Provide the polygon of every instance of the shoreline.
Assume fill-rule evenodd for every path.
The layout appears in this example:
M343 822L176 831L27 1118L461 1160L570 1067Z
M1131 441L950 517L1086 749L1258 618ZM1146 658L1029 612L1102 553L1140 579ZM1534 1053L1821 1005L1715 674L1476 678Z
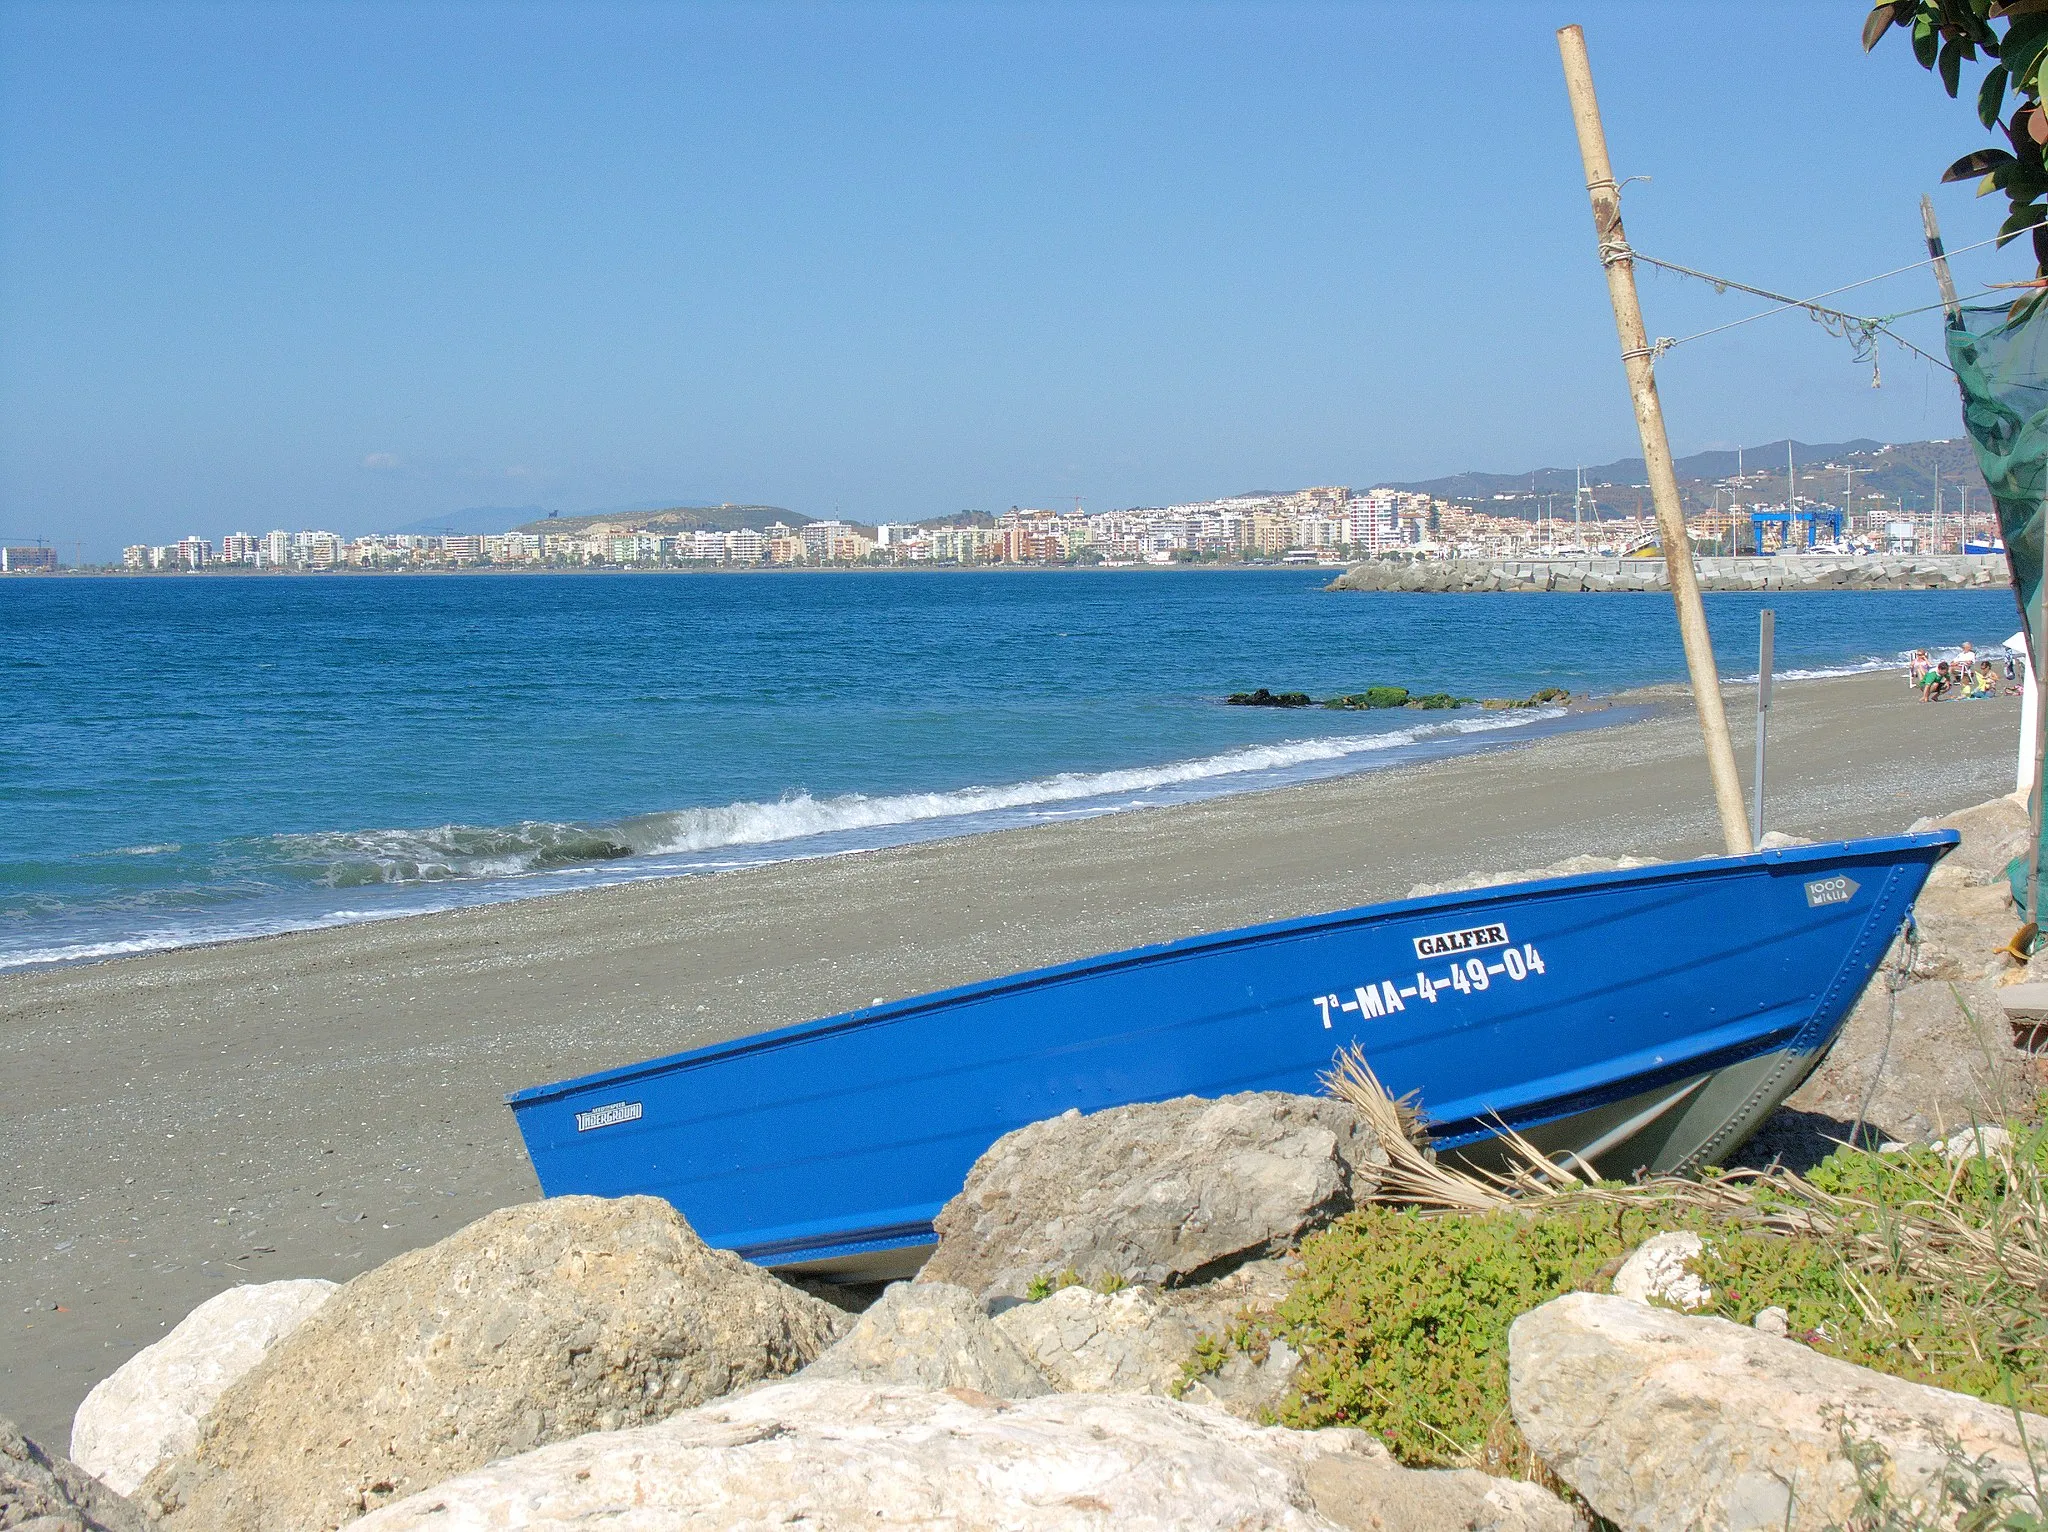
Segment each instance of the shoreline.
M1286 572L1331 574L1326 590L1432 594L1666 592L1661 561L1618 558L1561 558L1503 555L1495 559L1418 561L1385 566L1361 559L1293 563L1248 561L907 563L867 564L704 564L533 566L520 565L338 566L323 570L234 567L168 570L128 570L104 565L4 572L0 579L234 580L416 576L595 576L799 574L812 576L1006 574L1239 573ZM1955 590L2011 588L2003 554L1829 556L1828 555L1702 556L1702 592ZM1885 565L1926 569L1949 566L1989 572L1982 578L1936 580L1920 574L1884 574ZM1802 564L1877 575L1861 583L1851 579L1813 579ZM1748 566L1739 576L1714 570L1718 565Z
M1154 941L1391 898L1472 869L1532 869L1583 852L1681 857L1719 849L1690 709L1672 704L1646 717L1499 750L1149 810L434 914L0 975L0 1146L17 1169L0 1232L0 1409L38 1438L61 1443L85 1390L208 1296L239 1281L350 1276L537 1191L503 1096L508 1091L920 992ZM1779 694L1773 722L1769 826L1822 839L1881 832L2010 790L2018 706L1918 705L1892 673L1802 683Z
M1525 713L1469 708L1408 716L1393 708L1385 714L1396 726L1381 733L1316 735L1274 746L1234 746L1210 755L1085 773L1089 790L1020 797L1015 804L975 807L976 797L1009 795L1063 783L1064 776L900 794L852 794L818 801L826 809L847 801L867 808L899 799L956 798L961 807L946 813L906 812L905 817L761 840L736 840L692 852L651 850L620 858L496 876L440 879L335 890L349 907L390 900L390 910L341 908L265 929L235 930L237 925L284 917L254 913L220 918L216 934L195 921L195 936L143 931L99 941L54 939L27 957L0 951L0 977L404 920L579 896L607 888L721 876L797 862L867 854L916 845L967 842L1070 819L1109 818L1385 773L1435 761L1528 747L1548 737L1617 726L1639 710L1666 707L1670 699L1656 687L1612 698L1588 698ZM1341 741L1352 747L1335 755L1310 753L1289 764L1250 764L1214 774L1176 775L1179 769L1232 759L1243 752ZM759 802L654 811L671 815L775 806ZM1149 793L1159 795L1154 802L1103 803ZM1124 778L1157 777L1134 788ZM610 822L588 822L594 834Z
M1442 560L1367 560L1355 563L1325 589L1335 591L1404 594L1595 594L1669 592L1669 575L1661 558L1572 555L1563 557L1534 555ZM2011 572L2003 554L1855 554L1699 555L1693 560L1701 593L2011 589Z
M1350 566L1345 562L1294 564L1244 562L1096 563L956 563L799 565L795 564L731 565L707 562L703 565L525 567L508 565L397 567L391 568L340 566L324 570L234 568L178 570L126 570L105 566L65 567L54 570L7 571L0 579L94 578L128 580L246 579L417 576L514 576L579 575L594 576L795 574L821 576L876 574L890 575L999 574L1115 574L1137 572L1269 573L1278 571L1342 573Z
M1513 712L1488 713L1503 721L1487 728L1477 708L1427 714L1388 731L1418 736L1385 745L1359 743L1335 758L1307 755L1291 765L1257 764L1209 775L1175 776L1176 769L1220 760L1236 752L1100 771L1097 791L1019 799L1014 805L973 806L973 795L1007 795L1057 778L937 790L937 796L961 799L957 813L907 813L901 818L684 851L652 849L609 860L495 875L433 879L334 890L341 908L313 910L303 892L278 891L269 901L251 900L249 909L190 916L187 930L146 929L51 935L25 951L0 949L0 977L173 952L196 951L314 931L341 929L584 894L601 888L720 875L798 861L861 854L910 845L973 839L1069 818L1102 818L1401 770L1435 760L1521 749L1556 735L1617 727L1642 710L1666 710L1689 695L1682 683L1660 683L1578 698L1520 721ZM1888 671L1870 666L1779 675L1781 686ZM1107 785L1111 779L1150 774L1161 778L1149 786ZM747 802L658 812L683 813L770 806ZM1133 794L1158 793L1157 802L1100 803ZM1338 733L1292 742L1311 746L1355 737ZM1752 689L1755 679L1724 678L1724 689ZM864 807L899 795L855 795ZM608 822L590 821L586 828L602 834ZM280 901L301 906L296 915L279 908ZM1321 708L1297 710L1312 719Z

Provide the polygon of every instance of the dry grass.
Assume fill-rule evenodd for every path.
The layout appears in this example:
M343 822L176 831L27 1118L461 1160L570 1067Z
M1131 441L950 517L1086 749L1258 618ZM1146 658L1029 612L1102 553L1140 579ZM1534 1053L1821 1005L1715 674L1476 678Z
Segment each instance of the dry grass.
M1710 1170L1697 1178L1653 1177L1628 1185L1599 1182L1577 1165L1554 1162L1503 1123L1498 1132L1508 1152L1508 1169L1498 1174L1445 1163L1431 1153L1412 1100L1392 1098L1358 1049L1342 1052L1323 1081L1331 1092L1356 1107L1376 1131L1389 1156L1381 1198L1444 1213L1532 1211L1563 1198L1690 1211L1754 1228L1817 1238L1836 1247L1847 1268L1894 1273L1953 1295L1955 1304L1981 1303L1991 1294L2048 1306L2048 1132L2015 1133L2009 1143L1950 1162L1927 1150L1887 1156L1844 1148L1811 1180L1778 1166L1767 1170Z

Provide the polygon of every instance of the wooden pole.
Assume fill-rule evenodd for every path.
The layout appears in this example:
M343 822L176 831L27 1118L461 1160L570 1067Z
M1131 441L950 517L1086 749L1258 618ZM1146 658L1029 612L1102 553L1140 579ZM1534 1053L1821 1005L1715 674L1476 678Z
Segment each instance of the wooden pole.
M1759 841L1763 837L1767 727L1772 702L1774 659L1774 609L1766 608L1760 612L1759 646L1759 675L1756 716L1754 771L1751 830L1754 838Z
M1751 851L1752 842L1711 643L1685 525L1680 494L1654 376L1653 359L1642 317L1620 213L1619 191L1610 164L1582 30L1574 24L1558 31L1565 77L1584 165L1601 260L1605 269L1671 587L1724 840L1730 855Z
M1940 294L1949 318L1952 322L1959 317L1960 307L1934 210L1929 197L1923 193L1921 207L1924 235Z
M2031 832L2027 894L2026 921L2040 927L2041 842L2044 814L2044 763L2048 763L2048 727L2044 727L2041 705L2037 699L2035 744L2029 805ZM2030 646L2030 659L2034 669L2038 698L2048 698L2048 692L2042 691L2044 650L2048 650L2048 566L2044 566L2038 580ZM2048 534L2048 503L2036 513L2044 532Z

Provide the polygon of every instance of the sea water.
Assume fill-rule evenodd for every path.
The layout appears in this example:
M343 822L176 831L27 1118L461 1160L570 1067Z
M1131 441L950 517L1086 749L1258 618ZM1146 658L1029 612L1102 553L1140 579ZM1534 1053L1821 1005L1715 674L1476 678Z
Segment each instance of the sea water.
M1224 705L1225 695L1262 686L1323 696L1382 683L1471 696L1524 696L1544 685L1602 694L1684 676L1670 603L1664 596L1409 596L1326 592L1327 571L1121 571L72 578L0 579L0 967L68 961L861 849L1243 792L1516 743L1614 715L1256 709ZM1894 665L1911 646L1997 645L2016 625L2008 592L1710 595L1706 602L1724 672L1754 674L1758 608L1775 607L1779 674L1820 674Z

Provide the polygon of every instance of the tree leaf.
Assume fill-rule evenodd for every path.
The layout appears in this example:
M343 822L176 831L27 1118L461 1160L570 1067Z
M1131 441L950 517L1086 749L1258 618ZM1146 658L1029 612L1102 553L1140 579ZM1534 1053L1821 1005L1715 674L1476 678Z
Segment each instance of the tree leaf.
M2014 22L2008 31L2001 49L2001 56L2008 71L2008 77L2016 89L2024 89L2035 73L2035 68L2048 44L2048 15L2031 15Z
M1863 27L1862 44L1865 51L1870 51L1886 31L1900 20L1898 6L1887 0L1874 7L1867 17Z
M1962 49L1964 44L1957 39L1951 38L1941 46L1938 58L1938 70L1943 85L1948 95L1953 99L1958 95L1961 65L1963 61Z
M1931 18L1923 13L1914 17L1911 26L1912 44L1916 59L1923 67L1931 69L1935 63L1939 39Z
M1997 122L2002 106L2008 75L2007 67L2001 62L1988 71L1979 89L1977 107L1980 121L1987 129Z
M2036 226L2032 236L2032 241L2037 263L2037 276L2048 270L2048 226Z
M1957 160L1941 175L1942 182L1952 182L1989 173L2004 165L2016 163L2015 156L2003 149L1987 148L1974 151Z
M2032 203L2015 208L2001 225L1997 235L2001 242L2031 228L2048 216L2048 209Z

